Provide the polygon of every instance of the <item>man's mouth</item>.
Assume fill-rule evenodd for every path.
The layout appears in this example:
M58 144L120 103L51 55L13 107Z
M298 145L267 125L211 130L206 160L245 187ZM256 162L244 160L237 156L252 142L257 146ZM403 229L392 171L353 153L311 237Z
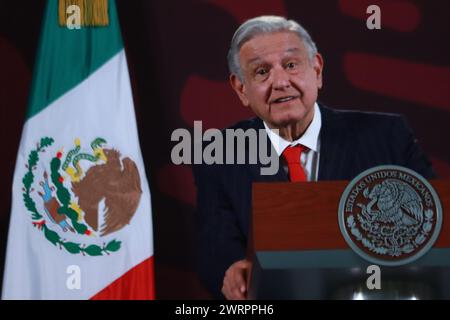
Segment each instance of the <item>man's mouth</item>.
M297 98L297 96L288 96L284 97L281 97L276 99L271 102L273 103L283 103L289 101L290 101Z

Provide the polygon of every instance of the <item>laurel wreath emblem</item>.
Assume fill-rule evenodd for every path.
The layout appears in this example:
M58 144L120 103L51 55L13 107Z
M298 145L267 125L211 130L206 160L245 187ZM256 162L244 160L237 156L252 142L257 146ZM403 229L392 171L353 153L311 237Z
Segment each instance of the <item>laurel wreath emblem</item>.
M28 158L28 162L26 165L27 171L22 180L23 184L23 196L24 204L31 215L33 226L42 231L46 239L54 245L64 249L71 254L79 254L91 256L99 256L108 255L112 252L117 252L121 246L121 242L114 239L106 243L101 246L93 244L89 245L74 242L61 238L59 234L49 228L42 214L37 210L36 205L30 194L35 190L32 187L35 177L33 171L36 170L36 166L39 161L39 153L45 152L45 149L53 144L54 139L49 137L43 137L37 145L35 149L30 151ZM76 211L69 207L71 201L71 197L69 192L62 183L62 177L59 172L61 165L60 157L56 156L51 159L50 165L51 173L50 177L56 189L56 195L58 200L61 205L58 210L58 214L65 214L70 220L74 230L79 234L84 235L90 235L91 233L87 226L83 223L78 222L78 215Z
M430 235L434 222L434 214L432 210L428 209L424 211L424 220L418 225L406 227L392 226L383 225L375 221L370 221L364 213L366 206L358 203L357 206L361 208L361 212L355 215L351 214L347 217L346 222L347 226L350 230L351 234L366 248L370 251L382 255L388 255L392 257L398 257L404 254L408 254L414 251L422 245ZM385 238L394 235L401 241L388 245ZM369 190L367 187L363 193L366 199L369 197ZM369 237L364 237L362 233L366 233ZM357 220L359 223L360 228L358 228ZM363 228L364 232L360 232Z
M368 250L381 255L388 255L394 257L413 252L416 248L423 244L429 235L430 230L431 231L433 220L433 213L430 209L425 212L425 221L419 230L417 230L418 233L413 241L408 242L402 246L388 248L388 247L380 245L381 241L378 239L371 240L363 236L361 232L357 226L354 216L350 214L346 220L348 228L350 228L352 235L355 236L356 240L360 241ZM361 216L358 215L357 218L361 222Z

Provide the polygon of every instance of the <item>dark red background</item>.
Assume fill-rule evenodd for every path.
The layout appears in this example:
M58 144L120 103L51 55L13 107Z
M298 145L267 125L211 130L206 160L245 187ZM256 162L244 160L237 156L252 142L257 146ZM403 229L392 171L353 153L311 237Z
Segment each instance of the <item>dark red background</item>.
M433 161L434 166L440 177L450 178L450 152L447 140L450 122L450 21L448 17L450 2L443 0L424 1L390 0L328 0L324 1L278 0L228 0L130 1L118 0L119 15L131 73L142 150L151 187L153 207L157 297L163 299L209 297L193 272L195 191L189 166L171 166L170 151L174 144L170 140L171 132L178 127L192 128L194 120L203 120L203 127L223 127L252 114L241 106L227 82L226 54L231 37L238 25L246 19L261 14L285 15L302 23L311 33L325 59L324 89L320 92L320 102L337 107L402 113L406 115L422 145ZM23 2L0 0L0 117L1 121L0 194L0 285L5 249L10 207L12 178L17 150L22 128L45 0ZM366 28L366 9L369 4L378 4L382 11L382 30L371 31Z

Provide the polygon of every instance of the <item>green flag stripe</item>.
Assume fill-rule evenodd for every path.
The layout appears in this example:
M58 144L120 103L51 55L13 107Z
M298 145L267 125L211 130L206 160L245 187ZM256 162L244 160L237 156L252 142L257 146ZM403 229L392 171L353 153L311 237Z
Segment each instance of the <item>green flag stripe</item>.
M123 48L115 1L109 0L108 5L109 23L108 27L83 27L71 30L66 27L60 26L58 20L58 0L48 0L41 33L41 37L36 60L31 91L28 105L27 120L35 115L65 93L77 85L94 72Z

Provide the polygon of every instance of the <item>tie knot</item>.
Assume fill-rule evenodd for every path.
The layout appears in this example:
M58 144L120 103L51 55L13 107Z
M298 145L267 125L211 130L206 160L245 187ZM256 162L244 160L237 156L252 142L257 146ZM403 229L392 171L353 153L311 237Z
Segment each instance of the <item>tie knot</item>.
M298 145L292 146L287 147L283 152L282 154L284 158L288 164L295 163L300 163L300 160L301 154L306 148L303 146L299 144Z

